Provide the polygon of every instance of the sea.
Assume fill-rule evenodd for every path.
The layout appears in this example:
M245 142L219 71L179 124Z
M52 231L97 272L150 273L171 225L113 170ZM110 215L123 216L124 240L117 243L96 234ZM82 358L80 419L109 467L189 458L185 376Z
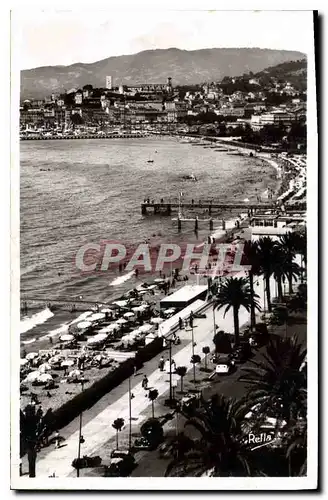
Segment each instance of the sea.
M28 345L53 334L65 332L68 322L67 311L50 311L39 298L53 300L109 302L135 286L136 279L133 273L118 274L116 270L84 275L75 266L75 259L78 249L87 243L99 243L105 240L114 240L134 244L147 241L156 243L174 241L203 242L210 233L208 224L200 223L198 233L194 234L194 224L184 223L181 233L170 216L142 216L140 204L146 199L175 198L182 192L182 198L199 200L212 197L223 202L234 202L246 199L255 200L258 194L276 186L276 172L270 164L246 154L242 156L181 142L177 138L165 137L154 138L23 141L20 146L20 248L21 298L33 299L33 305L21 316L20 329L21 342ZM222 213L212 217L229 219L234 215L230 213ZM183 177L194 173L197 182L188 181Z

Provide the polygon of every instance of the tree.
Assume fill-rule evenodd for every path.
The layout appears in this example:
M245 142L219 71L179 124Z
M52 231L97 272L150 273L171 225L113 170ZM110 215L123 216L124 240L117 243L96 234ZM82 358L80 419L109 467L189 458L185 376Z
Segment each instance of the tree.
M258 296L255 294L252 295L248 281L244 278L227 277L222 283L219 291L215 299L217 309L225 308L224 316L232 307L233 312L234 326L235 344L239 345L239 311L240 307L244 307L249 313L250 311L252 301L255 308L260 309L260 307L257 301Z
M249 284L251 293L251 297L254 298L254 275L258 275L260 271L258 248L257 242L251 241L246 241L244 245L243 252L243 257L242 261L243 265L250 266L248 273L249 279ZM254 301L252 299L250 306L251 330L255 329L256 322Z
M150 400L152 404L152 418L154 418L154 402L157 398L159 394L158 390L156 389L151 389L149 392L148 397Z
M258 252L260 269L264 276L265 284L265 291L267 299L267 303L268 311L271 312L271 304L270 279L274 271L275 266L274 261L276 255L276 243L272 239L268 237L258 239Z
M293 275L296 270L296 266L293 267L293 260L295 257L298 249L299 243L299 234L293 232L289 232L279 237L281 246L285 253L286 259L285 259L289 269L288 270L289 294L293 294L293 289L292 285L293 281Z
M270 341L266 348L266 352L263 356L263 360L258 361L254 360L249 360L253 366L244 369L244 373L240 376L239 380L246 383L248 391L246 397L249 403L253 405L257 405L257 413L263 415L267 416L269 410L275 418L277 423L276 427L278 431L284 421L288 428L301 418L306 419L306 370L301 369L306 359L307 352L303 345L299 343L297 337L287 338L276 337Z
M147 439L151 446L152 446L156 447L163 439L164 435L163 428L159 420L155 418L150 418L145 422L143 423L140 429L141 435L146 439Z
M202 349L203 354L204 352L205 358L205 371L207 371L207 357L210 352L210 347L208 346L204 346Z
M115 419L112 425L112 426L116 431L116 449L118 450L119 445L118 442L118 434L122 429L124 426L124 424L125 422L123 418L118 418L116 419Z
M187 372L187 368L184 366L179 366L176 368L176 372L180 377L181 387L180 385L181 394L183 394L183 379Z
M232 348L229 336L224 331L220 330L215 334L213 338L213 342L215 346L215 350L216 354L219 353L230 354L232 350Z
M36 477L36 461L37 451L44 435L45 427L45 422L42 411L41 409L36 410L36 405L29 404L24 409L20 411L20 423L21 445L21 449L27 451L29 470L29 477Z
M236 402L221 396L215 395L208 401L201 399L200 407L191 406L186 414L182 406L179 410L187 420L184 428L191 427L200 435L199 439L195 438L188 442L188 446L177 455L168 466L165 475L170 476L201 476L204 472L212 471L211 476L246 476L251 474L250 457L249 451L244 443L242 428L244 413ZM188 452L191 448L192 453Z

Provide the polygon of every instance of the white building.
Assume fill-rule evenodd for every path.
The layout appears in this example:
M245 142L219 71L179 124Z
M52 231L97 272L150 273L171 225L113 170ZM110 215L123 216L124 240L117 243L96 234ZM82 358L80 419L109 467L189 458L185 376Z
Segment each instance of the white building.
M111 90L113 86L113 83L112 76L106 76L106 89L107 89Z

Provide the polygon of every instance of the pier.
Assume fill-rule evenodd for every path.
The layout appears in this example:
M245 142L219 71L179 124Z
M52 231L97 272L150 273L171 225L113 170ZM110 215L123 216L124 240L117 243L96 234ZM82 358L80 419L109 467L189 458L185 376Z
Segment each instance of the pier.
M71 312L75 312L77 311L82 312L94 309L98 306L104 306L108 304L103 301L97 301L77 299L76 300L69 298L50 298L30 296L23 294L20 300L20 308L23 313L31 309L38 309L41 304L43 304L47 307L52 310L66 310Z
M259 211L281 210L281 206L271 202L243 202L223 203L214 199L194 199L181 201L172 198L168 200L162 199L159 201L146 199L141 205L141 211L142 215L150 215L148 214L168 216L174 211L205 209L210 216L213 211L232 211L237 210L247 212L250 216ZM306 203L302 202L289 207L285 204L285 211L289 213L295 212L306 209Z

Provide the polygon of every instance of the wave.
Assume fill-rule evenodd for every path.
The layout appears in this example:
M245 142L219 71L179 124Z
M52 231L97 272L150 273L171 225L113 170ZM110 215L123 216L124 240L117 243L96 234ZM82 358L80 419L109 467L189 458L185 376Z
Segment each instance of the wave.
M135 273L134 271L130 271L130 272L122 276L120 276L114 279L109 285L112 286L116 286L122 284L131 278Z
M34 338L29 340L23 341L22 340L22 344L27 345L35 342L36 340L36 338Z
M45 309L34 314L30 317L25 317L20 323L20 334L25 333L30 330L34 328L36 326L46 322L48 319L54 316L54 314L49 308L45 308Z

